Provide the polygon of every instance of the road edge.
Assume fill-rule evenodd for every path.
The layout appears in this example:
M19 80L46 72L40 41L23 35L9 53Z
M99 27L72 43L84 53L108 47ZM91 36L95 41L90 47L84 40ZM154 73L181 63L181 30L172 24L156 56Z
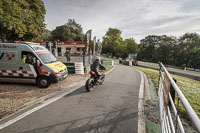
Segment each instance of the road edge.
M107 75L111 72L116 68L116 65L114 65L113 68L112 68L108 71L104 74Z
M145 90L145 78L142 72L139 70L135 68L133 69L137 70L140 74L141 79L139 92L138 103L138 133L146 133L146 125L144 111L144 98L145 92L144 94Z

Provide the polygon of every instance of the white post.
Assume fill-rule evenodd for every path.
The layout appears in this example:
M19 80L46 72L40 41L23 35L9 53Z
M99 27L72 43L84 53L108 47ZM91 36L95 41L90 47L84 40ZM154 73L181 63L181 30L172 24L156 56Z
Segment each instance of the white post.
M130 57L130 53L129 55L129 66L132 66L132 62Z

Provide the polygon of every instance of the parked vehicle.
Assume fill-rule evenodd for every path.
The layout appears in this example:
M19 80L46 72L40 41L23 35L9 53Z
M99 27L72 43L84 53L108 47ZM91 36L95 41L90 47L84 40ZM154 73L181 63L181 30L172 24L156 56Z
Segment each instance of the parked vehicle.
M100 83L100 85L104 82L105 78L105 75L103 71L101 70L99 70L99 74L100 72L101 74L102 75L98 76L97 75L94 71L90 71L90 73L89 71L90 77L86 82L85 86L86 90L90 92L91 91L92 91L94 85L99 85Z
M51 52L44 47L37 44L15 43L0 43L0 82L7 82L32 83L36 83L38 87L42 88L46 88L53 83L63 80L67 77L68 73L67 68L62 62L58 61L57 60L52 54Z

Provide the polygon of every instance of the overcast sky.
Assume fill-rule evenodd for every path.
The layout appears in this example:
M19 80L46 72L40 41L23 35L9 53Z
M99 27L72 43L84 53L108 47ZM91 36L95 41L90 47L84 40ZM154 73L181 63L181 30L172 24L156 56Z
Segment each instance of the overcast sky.
M117 28L122 31L122 36L124 39L132 37L138 42L145 37L149 35L169 35L178 36L182 35L187 32L195 32L200 33L200 0L43 0L46 8L46 14L45 23L47 24L46 28L50 30L54 29L58 26L62 25L68 22L68 19L73 19L82 26L84 33L88 30L92 28L92 36L96 36L98 39L102 39L109 27L113 28Z

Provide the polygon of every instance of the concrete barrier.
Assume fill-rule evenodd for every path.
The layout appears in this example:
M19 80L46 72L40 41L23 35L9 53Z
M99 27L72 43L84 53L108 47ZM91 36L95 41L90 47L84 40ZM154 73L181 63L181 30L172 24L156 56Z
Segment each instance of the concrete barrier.
M67 62L69 63L64 63L67 67L68 73L73 74L84 74L84 69L83 62Z
M68 73L73 74L75 74L75 66L74 62L69 62L67 63L62 63L65 64L67 67Z
M84 74L84 69L83 62L75 62L75 74Z
M114 61L110 60L105 60L107 61L103 61L102 64L102 65L107 66L114 66Z

